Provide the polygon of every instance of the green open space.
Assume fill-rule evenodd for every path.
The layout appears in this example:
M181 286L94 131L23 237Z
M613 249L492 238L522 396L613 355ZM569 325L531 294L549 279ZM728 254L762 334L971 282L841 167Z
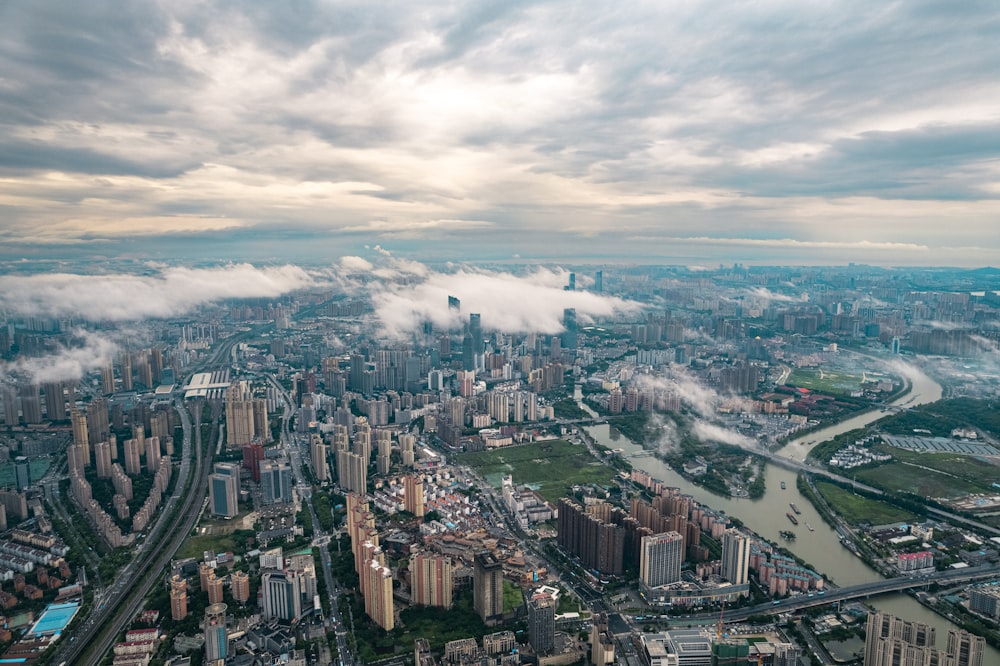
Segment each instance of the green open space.
M893 462L873 468L858 470L854 475L856 479L891 492L908 493L927 498L955 498L983 490L982 486L962 478L938 471L924 465L902 462Z
M836 513L851 524L857 524L865 522L875 525L914 520L915 516L909 512L876 500L856 495L852 491L824 481L816 481L815 486Z
M900 467L916 468L920 472L928 473L936 477L931 481L936 485L942 485L947 490L950 486L953 490L949 492L938 493L932 496L951 496L960 495L970 492L996 492L992 486L1000 477L1000 467L983 458L952 453L922 453L895 448L881 443L875 449L894 456L894 462L883 467L891 468L882 474L874 474L873 478L880 479L891 476L900 471ZM869 472L876 472L882 467L864 471Z
M789 385L808 389L822 393L835 394L842 394L860 388L863 379L862 375L842 371L814 368L796 368L785 383Z
M592 456L584 446L571 444L563 440L549 440L490 451L465 453L459 456L457 462L471 467L497 487L501 485L502 475L511 474L515 483L528 485L537 489L546 500L555 503L561 497L568 495L573 485L582 484L609 485L617 472Z
M40 480L48 471L50 465L51 459L47 457L42 457L33 459L29 461L29 471L32 482ZM0 464L0 487L11 487L16 485L15 470L15 463L8 463Z

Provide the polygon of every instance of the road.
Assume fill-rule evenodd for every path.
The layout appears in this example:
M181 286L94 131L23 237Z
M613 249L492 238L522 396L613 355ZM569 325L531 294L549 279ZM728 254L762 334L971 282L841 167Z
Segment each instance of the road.
M290 464L305 506L309 512L313 527L313 544L319 545L322 573L325 582L330 604L328 623L334 629L340 663L344 666L354 666L355 662L346 639L347 635L340 613L337 601L340 589L333 576L329 551L327 547L330 537L321 528L313 505L311 487L302 474L302 455L300 442L290 431L289 427L294 409L290 394L269 374L266 378L282 397L284 405L281 433L281 445L289 455ZM311 456L307 455L307 459L311 462Z

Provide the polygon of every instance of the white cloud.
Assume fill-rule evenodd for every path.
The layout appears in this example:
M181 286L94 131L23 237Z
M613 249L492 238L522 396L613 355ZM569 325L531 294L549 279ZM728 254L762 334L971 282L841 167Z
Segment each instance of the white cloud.
M40 383L62 381L78 381L87 373L106 366L118 354L119 347L114 341L100 334L79 329L74 332L71 344L58 348L55 353L39 357L29 357L21 356L13 363L0 367L0 379L14 376L25 377L32 383Z
M231 298L276 297L296 290L318 285L317 279L302 268L290 265L258 268L248 264L235 264L222 267L201 269L177 267L165 269L155 276L123 275L86 275L59 273L26 276L18 275L0 276L0 308L18 315L65 317L69 316L92 320L130 321L171 316L190 312L205 304Z

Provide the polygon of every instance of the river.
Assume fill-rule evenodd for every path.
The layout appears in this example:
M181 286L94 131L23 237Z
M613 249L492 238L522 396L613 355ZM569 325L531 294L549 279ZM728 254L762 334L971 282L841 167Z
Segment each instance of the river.
M782 545L841 587L878 580L882 577L840 543L839 534L822 520L810 501L799 493L796 485L797 473L768 463L764 468L766 491L762 498L755 500L719 496L693 484L657 458L607 424L584 427L597 443L612 449L621 449L634 467L645 471L669 485L678 487L701 503L739 519L750 529L762 536ZM939 647L944 647L948 630L957 627L951 622L927 609L906 594L890 594L868 601L877 608L905 619L923 622L935 626ZM877 410L861 414L794 440L782 449L781 454L799 461L804 460L812 446L848 431L865 426L891 413ZM925 374L917 371L909 378L912 384L910 392L895 401L894 405L914 406L940 400L942 387ZM798 526L793 526L786 516L793 502L801 512ZM985 663L1000 664L1000 652L988 646ZM780 537L780 530L793 530L798 537L793 541L786 541ZM581 401L579 406L594 413ZM787 488L780 489L783 480Z

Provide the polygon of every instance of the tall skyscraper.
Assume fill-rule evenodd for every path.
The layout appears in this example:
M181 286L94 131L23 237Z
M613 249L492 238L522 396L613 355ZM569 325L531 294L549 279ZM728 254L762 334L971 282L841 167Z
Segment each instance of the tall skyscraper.
M231 449L238 448L250 443L255 438L254 413L254 402L250 385L244 381L235 381L227 389L225 398L226 406L226 425L227 447Z
M394 627L394 617L393 582L391 570L384 563L384 558L374 557L367 560L361 575L362 580L361 584L364 595L366 613L374 622L387 631L391 631Z
M450 608L452 604L453 590L453 569L451 559L443 555L416 550L410 556L409 565L412 602L417 605L432 606Z
M109 442L99 442L94 447L94 451L97 474L98 478L111 478L112 471L111 449Z
M982 666L984 662L985 638L961 630L949 629L946 652L955 659L954 666Z
M749 577L750 539L736 529L730 529L723 533L722 544L722 576L735 585L742 585L747 584Z
M247 573L240 571L235 571L230 574L230 589L233 599L242 604L246 604L250 597L249 577Z
M20 456L15 459L15 475L16 487L18 491L22 491L28 488L32 482L30 470L30 465L26 457Z
M492 625L502 620L503 612L503 584L502 565L493 554L487 551L483 551L475 555L474 564L474 607L476 611L487 625Z
M139 441L134 439L129 439L124 442L124 454L125 470L127 474L134 476L140 475L142 470L141 465L141 458L140 453L141 449L141 445Z
M61 421L67 418L66 404L64 394L64 387L62 383L58 382L44 384L46 415L49 420Z
M212 473L209 477L209 509L213 515L231 518L238 515L238 502L240 465L233 463L216 463Z
M74 444L80 446L84 460L84 465L89 465L90 453L88 418L84 412L77 410L73 410L71 414L71 422Z
M205 660L210 663L217 660L224 660L229 656L228 633L226 626L226 617L227 605L223 603L213 603L206 608L203 624L205 639Z
M561 346L566 349L577 349L578 343L578 333L577 314L575 308L565 308L563 315L563 321L564 331L561 337Z
M555 617L556 603L550 594L534 594L527 603L529 643L539 656L548 655L554 649Z
M347 491L362 494L367 493L367 460L360 455L346 451L337 451L337 464L338 484Z
M680 580L681 567L684 560L684 550L683 537L679 533L671 531L660 534L643 537L641 541L640 560L640 583L646 589L654 589Z
M920 623L906 621L885 613L878 612L869 614L867 622L864 665L869 666L893 666L906 663L923 663L924 658L930 658L930 652L937 652L935 645L935 630L932 626Z
M97 442L109 440L111 433L109 414L109 405L107 400L102 397L96 397L87 405L86 421L88 432L89 443L86 448L87 460L87 464L90 465L90 445Z
M603 271L598 271L595 273L594 284L594 291L598 293L603 292Z

